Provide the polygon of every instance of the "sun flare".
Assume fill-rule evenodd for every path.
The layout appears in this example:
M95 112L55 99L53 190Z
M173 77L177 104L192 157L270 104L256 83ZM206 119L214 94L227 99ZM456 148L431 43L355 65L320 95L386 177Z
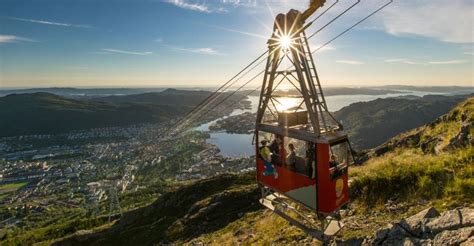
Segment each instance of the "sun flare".
M294 109L296 107L300 104L300 102L297 98L285 97L281 97L283 98L278 98L278 100L275 106L278 112L282 112Z
M285 35L283 36L281 36L279 40L280 45L284 50L288 50L291 46L292 44L292 40L289 36Z

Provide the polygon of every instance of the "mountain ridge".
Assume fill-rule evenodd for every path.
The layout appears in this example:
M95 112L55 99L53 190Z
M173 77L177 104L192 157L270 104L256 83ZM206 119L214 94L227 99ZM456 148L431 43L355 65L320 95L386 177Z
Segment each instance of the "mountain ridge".
M94 128L124 126L135 124L144 123L160 122L176 117L189 109L185 106L155 105L137 104L113 104L102 102L96 102L70 99L48 93L36 93L32 94L15 94L0 98L0 132L0 136L10 136L36 134L51 134L64 133L74 130L80 130Z
M450 96L434 95L427 95L417 99L395 98L376 99L374 101L354 103L341 109L334 113L334 117L338 120L342 122L354 148L358 150L373 148L381 144L400 133L428 123L434 120L438 117L450 111L455 105L469 97L469 95Z

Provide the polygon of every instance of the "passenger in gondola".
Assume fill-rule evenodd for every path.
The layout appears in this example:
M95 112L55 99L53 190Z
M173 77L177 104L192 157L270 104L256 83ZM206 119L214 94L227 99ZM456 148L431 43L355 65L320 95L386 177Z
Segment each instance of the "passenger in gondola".
M275 178L278 178L278 174L276 170L271 162L271 156L272 154L268 146L267 145L268 141L267 140L263 140L260 142L261 144L259 151L260 156L264 163L265 169L263 173L264 176L273 175L274 175Z
M330 161L329 162L330 168L336 167L340 164L337 159L337 156L334 154L333 153L330 157Z
M287 155L286 162L287 168L292 171L294 171L296 170L296 166L297 158L295 148L293 144L291 142L288 146L289 150L289 154Z
M282 142L281 137L278 135L276 135L275 138L270 145L269 149L270 149L272 155L271 156L271 162L274 164L281 166L280 151L280 146Z
M309 142L307 142L306 145L306 157L305 162L306 160L306 166L307 176L310 178L314 179L315 177L315 147L313 143Z

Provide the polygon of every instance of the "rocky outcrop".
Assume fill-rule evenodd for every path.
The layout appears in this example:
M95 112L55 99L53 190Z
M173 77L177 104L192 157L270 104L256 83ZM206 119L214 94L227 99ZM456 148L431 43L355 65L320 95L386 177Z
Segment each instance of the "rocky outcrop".
M402 220L394 224L390 224L376 232L373 236L362 238L351 239L343 242L334 242L333 245L425 245L474 245L474 209L465 207L467 208L459 208L447 211L440 214L435 208L428 208L408 218Z
M462 125L458 133L451 139L450 138L449 144L443 149L446 150L450 150L455 148L464 147L468 145L474 145L474 136L470 135L470 131L474 128L474 121L469 122L467 121L463 121Z

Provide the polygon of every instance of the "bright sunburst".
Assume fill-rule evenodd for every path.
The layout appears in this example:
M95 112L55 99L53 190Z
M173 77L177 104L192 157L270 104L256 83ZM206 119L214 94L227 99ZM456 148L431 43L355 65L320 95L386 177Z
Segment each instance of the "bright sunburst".
M280 45L283 50L287 50L291 47L292 43L292 39L288 36L286 35L284 35L280 37L279 42Z

